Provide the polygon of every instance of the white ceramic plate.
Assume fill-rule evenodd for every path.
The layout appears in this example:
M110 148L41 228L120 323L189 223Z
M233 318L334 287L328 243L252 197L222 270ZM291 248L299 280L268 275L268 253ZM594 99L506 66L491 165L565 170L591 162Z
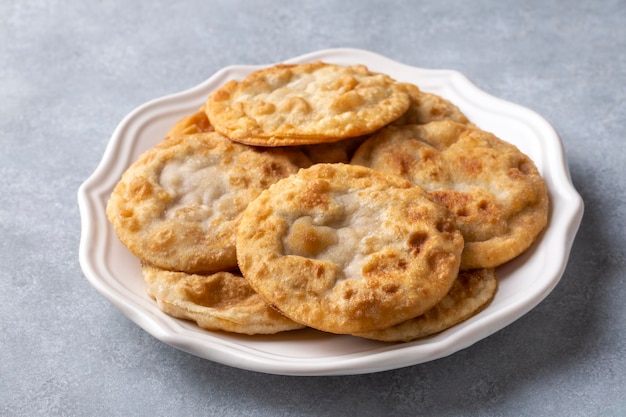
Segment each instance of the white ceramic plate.
M326 334L309 329L269 336L244 336L202 330L192 323L173 318L161 312L146 294L139 263L119 242L105 215L105 206L111 191L124 171L141 153L159 142L178 119L194 112L204 103L209 93L229 79L240 79L260 66L233 66L222 69L200 85L185 91L157 99L140 106L123 119L113 134L99 167L80 187L78 195L82 225L79 254L82 270L93 286L133 321L155 337L172 346L207 359L232 366L267 373L291 375L328 375L369 373L414 365L446 356L465 348L503 328L532 309L552 291L563 274L573 240L582 218L583 204L571 181L561 142L555 131L542 117L527 109L494 97L480 90L456 71L414 68L367 51L351 49L329 49L308 54L285 61L294 64L319 60L340 64L364 64L374 71L386 73L398 80L415 83L422 89L450 99L477 125L514 144L534 160L549 188L551 203L549 226L535 245L520 257L498 269L500 286L495 298L488 308L469 320L433 337L408 343L387 344L353 337Z

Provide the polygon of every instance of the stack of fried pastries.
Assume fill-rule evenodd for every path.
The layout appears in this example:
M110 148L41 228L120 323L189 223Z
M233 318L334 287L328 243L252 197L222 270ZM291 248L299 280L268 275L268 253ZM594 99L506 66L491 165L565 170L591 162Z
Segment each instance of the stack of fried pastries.
M277 65L256 71L244 79L228 81L209 96L203 108L177 122L161 143L145 152L127 169L114 189L107 206L107 216L121 242L139 259L149 294L163 311L175 317L192 320L205 329L250 334L269 334L309 327L326 332L391 342L408 341L436 334L477 314L489 304L497 290L496 268L522 254L533 244L547 224L549 202L546 186L532 160L511 144L476 126L450 101L360 65L346 66L318 62L292 65Z

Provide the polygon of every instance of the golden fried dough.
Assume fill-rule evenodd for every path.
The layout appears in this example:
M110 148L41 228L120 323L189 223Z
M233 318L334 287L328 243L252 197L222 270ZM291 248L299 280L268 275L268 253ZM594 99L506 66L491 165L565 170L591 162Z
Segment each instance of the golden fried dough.
M445 330L475 315L484 309L494 297L497 290L497 281L495 268L487 269L468 270L460 272L449 293L437 304L431 309L419 316L408 320L386 329L367 333L355 334L360 337L389 342L406 342L435 334Z
M148 293L156 302L161 310L174 317L195 321L201 328L248 334L270 334L302 328L303 326L288 319L268 306L258 294L254 292L245 279L238 272L220 272L208 275L189 274L164 270L144 263L142 270Z
M301 146L300 148L309 158L313 163L349 163L355 150L366 140L368 136L359 136L352 138L344 139L340 141L328 143L305 145Z
M235 143L215 132L210 132L167 139L145 153L127 169L114 189L107 206L107 215L121 241L134 254L145 262L169 270L193 273L212 272L236 267L235 242L235 229L245 208L260 192L274 182L295 172L302 166L306 166L311 162L297 149L259 149Z
M211 123L217 131L233 140L253 145L267 146L296 145L331 142L372 132L395 120L407 110L409 105L409 96L406 89L387 75L371 72L364 65L342 66L320 62L306 64L278 65L254 72L241 81L231 80L209 96L206 106L206 112Z
M434 121L438 121L449 120L464 124L471 124L468 119L455 104L435 94L422 91L415 85L408 83L403 83L410 97L410 104L408 109L402 116L392 123L393 125L425 124Z
M421 314L431 308L447 294L457 276L463 240L454 223L454 218L446 209L430 200L422 189L398 177L380 173L364 167L341 164L318 164L277 182L249 204L238 227L237 240L237 256L240 269L253 288L271 305L293 320L314 328L333 333L351 333L372 331L388 327Z
M461 269L492 268L511 260L526 250L534 241L547 224L548 208L548 197L546 185L531 159L514 146L489 133L476 128L449 121L428 123L424 125L390 126L371 136L356 152L351 162L405 178L427 190L433 200L445 206L457 216L457 225L463 234L465 246L462 256Z
M167 137L174 137L184 135L200 133L213 131L214 130L209 121L203 106L194 114L184 117L177 121L167 134Z

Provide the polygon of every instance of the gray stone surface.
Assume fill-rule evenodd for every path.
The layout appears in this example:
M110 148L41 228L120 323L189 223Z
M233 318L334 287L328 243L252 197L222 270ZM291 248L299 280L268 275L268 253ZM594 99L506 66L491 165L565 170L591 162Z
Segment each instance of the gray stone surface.
M0 2L0 416L130 416L134 415L307 416L346 415L374 416L457 415L539 416L626 416L626 304L624 139L626 135L626 4L623 0L584 2L550 1L291 1L212 1L165 2L24 0ZM586 203L585 215L564 277L553 293L533 311L494 335L452 356L418 366L368 375L340 377L283 377L244 371L197 358L159 342L132 323L90 286L79 268L77 252L81 229L75 191L97 166L113 129L130 110L150 99L194 86L222 67L233 64L265 64L319 49L344 46L367 49L414 66L458 69L485 91L538 111L554 125L563 139L573 180Z

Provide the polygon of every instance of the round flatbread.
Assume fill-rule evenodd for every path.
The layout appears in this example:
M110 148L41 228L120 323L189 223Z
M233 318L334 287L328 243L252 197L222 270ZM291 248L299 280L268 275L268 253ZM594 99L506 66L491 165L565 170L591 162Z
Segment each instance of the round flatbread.
M531 159L514 146L489 133L476 128L449 121L428 123L424 125L390 126L371 136L356 152L351 162L405 178L427 190L432 199L445 206L457 216L457 225L463 234L465 244L460 269L493 268L514 258L529 248L547 224L549 202L545 183Z
M271 305L293 320L323 331L346 334L385 328L421 314L429 309L447 294L458 273L459 260L463 245L462 236L455 226L453 217L445 208L431 201L423 190L398 177L386 175L364 167L341 164L317 164L276 183L254 200L245 211L237 233L237 255L240 269L253 288Z
M142 270L148 293L155 300L162 311L174 317L195 321L200 328L247 334L270 334L303 328L304 326L290 320L268 306L238 272L220 272L208 275L189 274L181 272L172 272L144 264Z
M410 104L408 109L402 116L392 123L393 125L425 124L434 121L440 121L449 120L464 124L472 124L456 105L440 96L422 91L415 85L408 83L401 83L409 94L410 100Z
M129 250L143 261L168 270L196 273L212 272L236 268L235 239L236 227L245 208L261 191L278 180L296 172L302 166L307 166L310 162L300 151L293 149L258 149L233 142L215 132L186 135L165 140L139 157L126 171L114 189L107 206L107 215L121 241Z
M184 117L177 121L167 134L167 137L173 137L213 131L214 130L209 121L203 106L195 113Z
M369 71L364 65L343 66L320 62L288 65L281 64L254 72L241 81L231 80L209 96L206 106L206 112L211 123L217 131L234 140L252 145L267 146L289 146L316 143L330 142L371 133L401 116L409 107L409 97L404 87L386 75Z
M479 313L489 304L495 295L498 287L495 268L487 269L469 270L460 272L449 293L437 304L431 309L419 316L408 320L386 329L373 332L356 334L360 337L387 342L406 342L436 334L460 323Z

